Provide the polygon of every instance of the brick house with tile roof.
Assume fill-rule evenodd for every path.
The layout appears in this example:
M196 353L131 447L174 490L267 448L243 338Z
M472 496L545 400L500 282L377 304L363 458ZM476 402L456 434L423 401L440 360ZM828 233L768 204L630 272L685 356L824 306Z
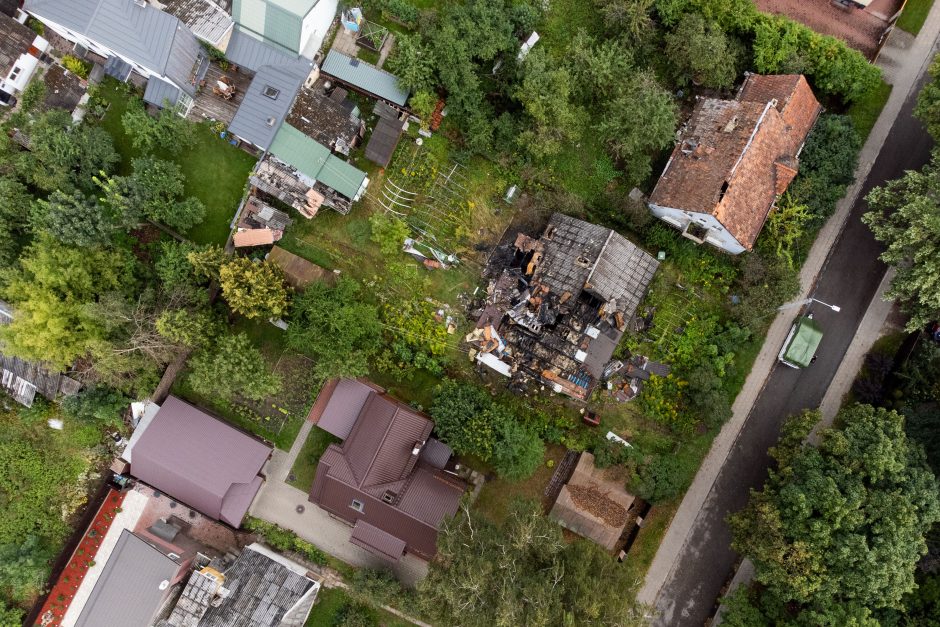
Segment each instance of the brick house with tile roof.
M798 172L798 158L807 137L822 109L803 75L762 75L749 74L735 100L703 99L698 103L648 201L652 213L697 243L708 243L734 255L751 250L776 201L786 190Z
M426 417L389 396L381 388L363 380L342 379L325 384L307 419L344 441L341 445L331 444L320 458L309 500L333 515L354 526L350 542L388 561L397 561L406 552L428 560L435 555L438 530L443 520L456 514L466 484L446 469L452 454L449 448L429 436L435 424Z

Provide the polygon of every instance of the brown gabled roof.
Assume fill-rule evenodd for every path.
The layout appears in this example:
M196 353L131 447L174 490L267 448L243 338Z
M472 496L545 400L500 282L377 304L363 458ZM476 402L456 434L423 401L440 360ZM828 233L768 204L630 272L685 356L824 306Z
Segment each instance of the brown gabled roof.
M239 526L261 484L259 474L273 448L255 438L175 397L169 396L132 449L131 474L157 489L214 519L223 521L235 527Z
M320 458L309 500L352 523L363 521L408 543L409 551L416 551L427 557L433 555L437 530L444 517L454 515L466 486L463 482L433 465L447 462L442 455L432 455L435 459L426 459L414 452L417 447L422 453L434 425L428 418L390 397L366 382L340 379L336 384L327 384L316 402L319 424L331 426L333 434L346 433L343 445L331 444ZM350 507L353 498L364 504L361 512ZM354 424L349 425L350 414L354 416Z
M752 247L778 195L783 193L796 174L799 151L822 108L802 75L748 75L736 100L703 99L697 106L650 198L650 203L657 206L713 215L747 250Z

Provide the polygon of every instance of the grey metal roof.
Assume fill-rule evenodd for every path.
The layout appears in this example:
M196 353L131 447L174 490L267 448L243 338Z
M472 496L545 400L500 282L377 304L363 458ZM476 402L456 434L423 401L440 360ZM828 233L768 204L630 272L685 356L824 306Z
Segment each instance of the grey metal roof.
M154 77L150 79L149 78L143 98L145 102L161 107L168 101L171 107L179 101L180 90L174 85Z
M170 583L178 572L180 565L126 529L121 534L76 623L76 627L100 627L104 626L143 627L150 625L170 589L168 585L160 590L162 582Z
M237 65L243 66L253 71L257 71L265 65L280 65L294 61L298 59L298 55L291 55L267 44L246 32L236 25L234 29L225 52L226 58Z
M133 69L131 65L118 56L110 56L107 60L104 66L104 70L105 74L114 78L121 82L126 82L130 75Z
M260 68L247 89L245 96L229 126L229 131L264 150L269 148L291 107L293 100L312 67L311 62L305 59L298 59L280 66L265 65ZM276 97L272 98L264 94L269 87L277 91Z
M377 97L401 106L407 102L409 92L399 86L397 77L362 61L348 56L332 49L327 55L321 68L322 72L328 74L341 81Z
M164 403L134 447L131 474L147 483L208 516L238 527L260 485L258 475L272 450L269 446L171 395Z
M53 22L87 37L144 67L162 76L168 77L191 96L195 94L195 86L190 83L190 75L202 50L194 35L178 18L151 6L140 6L133 0L26 0L25 9L40 18Z

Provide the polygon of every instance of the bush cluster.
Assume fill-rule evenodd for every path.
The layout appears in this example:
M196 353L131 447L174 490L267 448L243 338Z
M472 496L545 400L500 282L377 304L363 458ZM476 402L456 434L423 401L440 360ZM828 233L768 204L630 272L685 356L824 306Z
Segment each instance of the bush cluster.
M309 542L305 541L292 531L284 529L273 523L249 516L244 520L243 527L247 530L261 536L274 549L283 552L294 552L299 554L309 561L320 565L327 564L327 555L322 551Z

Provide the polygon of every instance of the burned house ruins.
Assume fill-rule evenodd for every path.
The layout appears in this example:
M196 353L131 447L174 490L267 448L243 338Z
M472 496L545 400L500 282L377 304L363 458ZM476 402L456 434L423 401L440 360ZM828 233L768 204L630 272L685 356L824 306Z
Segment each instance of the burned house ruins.
M514 388L522 389L531 381L538 381L567 396L584 401L604 375L620 340L632 321L658 266L656 259L614 231L561 214L555 213L539 240L520 232L513 242L504 244L495 252L487 270L490 280L485 303L480 310L476 328L467 338L473 348L476 361L510 378Z

